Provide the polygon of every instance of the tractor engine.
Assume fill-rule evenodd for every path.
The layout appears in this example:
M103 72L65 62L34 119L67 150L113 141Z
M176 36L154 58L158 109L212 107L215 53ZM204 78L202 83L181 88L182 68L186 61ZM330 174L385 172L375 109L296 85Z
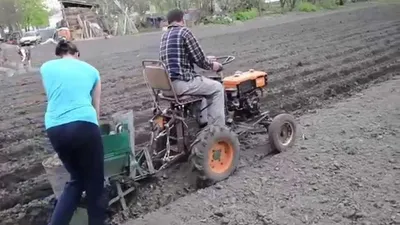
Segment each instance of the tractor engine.
M228 113L231 114L233 113L233 119L243 121L250 119L260 114L260 108L259 101L263 94L263 88L267 86L268 80L267 73L260 71L249 70L248 72L236 72L234 75L223 78L223 84L225 89L226 97L226 104Z

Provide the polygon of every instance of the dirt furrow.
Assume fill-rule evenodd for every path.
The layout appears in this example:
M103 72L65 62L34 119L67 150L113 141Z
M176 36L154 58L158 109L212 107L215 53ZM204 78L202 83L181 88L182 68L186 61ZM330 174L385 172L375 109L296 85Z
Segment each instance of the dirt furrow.
M400 55L398 51L395 51L391 53L389 52L381 57L366 61L352 67L343 69L333 74L329 73L325 76L321 76L316 80L309 80L295 85L295 86L304 88L303 91L300 89L295 89L289 92L289 89L283 89L284 97L288 100L285 105L280 105L274 104L274 99L280 99L283 97L283 93L277 93L272 95L268 95L267 100L268 107L276 109L280 108L286 111L293 111L300 108L303 110L311 109L317 107L319 102L342 94L346 94L352 91L354 87L362 85L383 77L390 78L387 74L400 69L400 65L392 63L398 60ZM9 179L11 183L8 184L10 185L15 182L25 181L29 177L28 172L34 175L36 170L38 176L42 172L35 169L40 167L40 160L37 161L35 166L22 170L11 171L11 172L0 177L0 187L5 185L1 181L11 176L15 179ZM375 64L377 69L367 69L370 64ZM17 174L25 174L27 177L18 179L20 175ZM300 95L302 97L294 97L303 92L308 92L308 93ZM325 87L320 88L317 84L321 84ZM310 100L320 100L316 102L310 102ZM367 68L363 72L362 68ZM342 76L346 77L343 80Z
M332 57L328 60L324 60L324 54L316 54L312 57L298 57L298 64L292 64L291 68L281 71L278 73L272 73L269 86L275 89L279 89L287 83L290 76L292 83L298 79L302 79L307 78L312 79L326 70L335 70L345 65L349 65L358 61L367 59L391 49L397 49L400 45L396 38L400 38L400 35L396 34L395 36L390 36L383 38L378 42L368 44L364 46L358 46L342 50L338 50L338 53L336 57ZM394 42L390 41L394 39Z
M133 92L131 91L135 89L133 88L137 88L135 87L129 88L131 87L125 87L128 85L124 85L124 88L122 88L121 87L120 92L126 91ZM381 26L381 29L384 29L389 28L393 25L390 25L386 26ZM112 83L114 83L113 85L115 86L115 83L114 82L116 81L114 77L113 79L109 81ZM105 88L105 91L108 95L107 91L111 89ZM375 37L373 38L379 39L381 39L379 38L383 36L377 36L379 37ZM313 48L319 48L324 46L316 46ZM282 58L286 58L284 56L286 55L281 55ZM141 85L142 86L144 86L143 82ZM310 40L308 37L306 40ZM344 42L347 40L341 40ZM20 99L25 99L23 98L17 98ZM115 93L113 94L117 94L119 93ZM328 58L330 57L328 56L327 56ZM108 84L110 83L105 83ZM262 62L261 60L260 62ZM293 44L293 41L292 42Z
M342 80L325 84L321 82L322 88L317 88L313 91L307 92L302 95L292 95L292 99L283 93L277 96L272 96L270 98L279 99L285 96L288 100L283 103L275 102L269 103L268 109L275 109L277 112L282 111L292 111L296 110L307 111L315 108L319 108L323 106L323 101L329 100L343 96L348 97L350 96L351 92L361 90L366 84L379 82L391 79L393 75L400 67L398 63L399 54L395 60L385 57L381 58L389 61L377 67L359 72L355 75L347 77ZM290 90L290 93L295 93L295 90Z
M349 95L376 82L389 79L400 69L399 65L400 9L392 6L381 5L368 8L332 13L323 16L285 23L274 26L269 25L263 20L259 20L265 25L257 25L253 21L251 27L237 27L237 32L209 34L199 34L200 41L208 53L215 55L235 54L238 60L226 69L227 73L251 68L266 70L270 75L270 87L266 97L262 101L262 107L274 112L283 111L301 113L323 107L328 103ZM44 176L40 164L43 158L48 155L49 148L43 129L44 94L38 74L26 74L9 79L1 78L0 89L0 118L2 126L7 132L0 132L0 218L0 224L13 225L45 224L51 208L50 187ZM151 100L142 78L140 60L148 58L158 58L159 33L141 37L131 37L136 41L132 43L123 37L120 43L116 40L91 42L80 46L84 59L96 66L101 71L104 87L102 117L106 118L114 112L129 109L135 109L136 137L137 143L141 144L147 140L146 123L151 105ZM140 193L133 202L131 216L138 217L153 211L195 191L191 184L187 164L182 164L170 169L151 182L142 183ZM244 147L240 170L252 169L265 154L262 150L254 152L246 150L254 148L254 143L266 142L265 137L248 137L243 143ZM53 47L44 46L36 49L38 58L35 63L39 64L52 57Z
M116 106L128 100L126 99L122 99L118 101L115 101L115 104ZM136 109L140 109L143 107L139 105L134 107ZM128 90L128 91L132 90L129 88L125 88L127 89L123 89L121 92L124 91ZM110 108L120 108L118 107L111 107L113 106L112 104ZM122 109L126 109L130 107L128 106L124 108ZM322 69L320 68L318 68L317 71ZM120 93L120 90L119 92L115 93L117 94ZM23 138L25 138L24 134L22 137ZM107 114L107 113L108 112L104 113ZM314 72L316 71L311 71ZM128 93L130 93L129 91ZM128 105L127 103L126 105ZM17 125L16 127L18 127ZM133 99L133 96L132 97Z
M286 37L282 39L274 40L268 42L262 45L262 48L253 49L248 52L244 51L235 51L239 55L247 55L252 53L254 58L249 58L247 59L263 62L263 58L266 61L270 61L275 59L279 59L283 61L287 60L287 57L294 56L300 53L316 50L320 50L329 51L328 47L332 47L332 50L338 50L340 45L345 45L350 46L349 41L360 40L364 39L364 35L373 37L375 39L379 39L386 36L389 31L392 31L400 25L398 22L391 22L390 25L371 24L361 28L364 34L357 37L351 36L344 37L343 34L353 33L354 29L347 30L342 26L339 27L334 37L331 36L332 33L328 33L316 39L313 38L319 33L318 31L310 32L304 32L310 36L299 41L296 41L292 38L297 36L295 35ZM267 55L258 55L253 53L260 53L261 52L265 52L270 53ZM291 48L293 51L286 51L282 52L281 49ZM333 56L332 57L335 57L335 52L332 52ZM328 54L327 58L331 57Z
M284 54L280 53L276 54L276 56L271 56L271 58L267 57L264 61L264 58L259 60L255 60L255 67L259 63L268 62L273 65L276 61L270 59L278 59L278 55L280 55L284 62L275 63L278 65L283 65L283 63L292 62L287 64L290 67L294 67L293 62L294 60L290 60L290 58L286 58L285 51ZM331 59L336 57L340 57L342 54L346 54L355 53L359 51L369 47L368 45L375 45L367 42L364 47L349 47L353 45L345 40L340 43L345 43L346 46L351 49L344 50L349 52L338 53L334 53L333 52L334 56L328 55L325 57ZM319 49L317 48L326 49L329 47L335 47L341 51L340 45L337 43L332 43L328 40L324 40L329 44L321 45L312 48L314 49ZM277 72L287 72L288 66L284 66L277 69L263 68L273 75ZM395 35L399 32L394 32L387 34L381 35L382 31L376 31L377 35L378 36L374 36L374 39L378 40L384 37L388 37L388 35ZM320 55L313 52L311 55L308 51L307 52L295 57L301 58L305 61L307 61L307 58L313 57L312 55ZM253 59L252 57L239 57L243 53L239 51L238 59L244 58L247 60L241 64L247 63ZM396 25L391 25L387 27L381 27L381 29L387 29L391 30ZM137 81L142 82L141 86L144 87L143 80L139 75L140 79ZM139 95L140 98L148 94L144 91L145 92ZM238 68L235 62L231 67ZM265 51L262 49L260 50L253 50L260 52ZM304 62L308 64L312 64L312 62ZM352 40L357 42L359 40ZM371 32L371 35L375 33ZM292 49L295 49L294 45ZM255 56L259 58L261 56ZM119 103L115 103L116 106ZM299 48L302 46L298 46ZM273 78L276 76L272 76ZM134 89L128 88L132 90ZM229 65L228 68L229 71ZM300 52L302 51L297 51ZM290 76L292 75L287 75Z
M139 225L162 224L168 225L237 224L252 224L256 225L267 224L374 224L387 225L398 224L399 220L398 196L400 183L396 181L400 164L396 157L400 154L398 148L399 140L393 132L400 131L398 111L400 106L399 102L400 84L399 80L389 81L358 94L344 102L330 105L328 109L321 109L314 113L300 117L298 121L305 138L299 138L296 147L291 151L265 158L260 161L252 162L252 166L239 170L233 177L214 186L184 197L169 205L137 219L122 224L127 225Z
M316 64L316 68L314 73L308 73L308 70L306 75L302 74L298 75L299 79L294 79L285 82L281 80L276 81L272 80L271 83L271 87L275 93L277 91L284 91L295 87L300 88L305 87L303 88L307 89L311 88L320 82L322 83L334 79L331 74L340 74L345 77L358 70L374 66L376 65L376 60L381 58L386 59L387 55L393 56L397 56L399 54L400 42L398 42L385 48L381 47L379 50L367 50L364 54L360 54L356 56L352 57L340 58L337 62L333 61L325 62L320 64ZM282 85L275 85L275 82L282 83ZM296 73L291 73L296 75L297 77ZM381 51L380 49L385 49Z

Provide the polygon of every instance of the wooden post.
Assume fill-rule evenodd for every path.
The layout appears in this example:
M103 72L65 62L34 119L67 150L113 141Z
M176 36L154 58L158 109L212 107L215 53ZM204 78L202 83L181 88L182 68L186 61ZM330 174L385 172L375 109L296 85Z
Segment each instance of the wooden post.
M138 31L135 25L134 21L132 21L127 13L127 11L125 11L118 0L113 0L116 6L124 13L126 18L129 19L130 24L131 23L133 27L134 33L138 33Z
M63 4L62 3L61 11L64 19L68 28L69 28L69 23L66 16Z

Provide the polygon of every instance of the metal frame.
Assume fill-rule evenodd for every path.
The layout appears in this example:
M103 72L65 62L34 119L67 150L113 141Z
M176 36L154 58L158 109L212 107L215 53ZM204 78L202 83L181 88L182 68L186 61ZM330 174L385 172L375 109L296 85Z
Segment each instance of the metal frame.
M151 159L161 161L161 166L156 171L164 169L172 164L186 154L189 146L189 141L184 132L188 127L185 115L186 110L193 104L201 101L203 97L197 96L178 96L172 84L172 82L165 66L161 61L155 60L146 60L142 62L143 70L143 75L147 86L152 94L155 110L153 118L149 121L152 128L150 143L148 152L152 154L153 158ZM154 153L154 147L161 139L166 139L166 148ZM160 106L160 100L165 100L171 103L167 109L162 110ZM168 121L163 121L162 127L157 122L157 118L168 118ZM177 149L171 149L171 140L176 141L177 143ZM176 132L176 135L172 134L175 128Z
M121 187L122 179L128 175L132 181L136 181L140 180L156 173L168 167L184 156L188 154L190 143L190 135L185 133L190 126L187 123L191 117L186 112L193 110L192 106L203 98L194 96L178 96L174 88L170 77L164 64L157 60L146 60L142 62L143 68L143 75L147 86L151 91L153 98L155 108L154 115L149 121L152 130L149 148L140 152L135 152L134 145L134 136L133 115L132 111L127 114L116 116L112 119L118 124L127 124L130 133L131 147L131 156L129 164L129 174L121 174L121 176L112 178L112 182L116 182L117 196L109 202L110 205L118 201L120 202L123 209L127 209L126 203L124 197L131 192L136 189L136 185L130 186L125 192ZM246 121L241 122L235 121L229 125L238 135L243 135L249 133L267 132L272 119L267 111L259 114ZM159 100L166 100L170 102L170 106L165 109L161 109ZM235 57L220 57L216 59L226 58L224 64L232 62ZM157 149L156 146L163 137L166 143L162 143L162 149ZM176 149L173 149L173 145L170 141L176 141ZM169 96L164 96L160 91L170 94ZM158 159L162 164L156 165ZM224 76L220 72L221 81ZM171 133L176 130L176 134Z
M115 185L117 195L108 202L109 206L119 201L124 212L128 209L125 200L125 196L136 190L137 186L135 183L137 181L145 178L155 173L152 162L151 157L149 153L146 149L140 152L135 151L135 139L134 118L133 111L130 110L129 112L123 114L119 113L112 115L112 124L115 126L113 131L117 132L129 132L130 147L131 149L129 157L128 168L119 174L113 175L109 177L105 177L106 183L111 186ZM130 187L125 190L122 190L121 183L129 182L134 185L127 185ZM142 160L145 163L139 164ZM129 177L129 179L125 178Z
M173 86L165 65L160 60L146 60L142 62L143 70L143 75L147 86L152 94L155 109L153 118L149 121L152 128L150 143L148 152L152 154L153 160L161 159L163 163L159 168L155 169L157 171L164 169L170 165L181 156L186 155L190 145L190 137L185 133L185 129L189 129L188 121L188 117L185 113L188 108L194 103L201 100L201 97L185 96L178 96ZM233 120L227 124L239 135L244 135L250 133L263 133L268 131L268 127L272 120L266 111L248 121L239 122ZM222 65L228 64L235 60L235 56L224 56L220 57L216 57L215 60L220 60ZM154 152L155 145L161 138L166 138L165 148L157 152ZM170 106L166 109L161 109L159 102L161 100L166 100L170 102ZM217 72L219 76L209 77L221 82L224 77L222 73L223 67ZM161 122L157 120L160 118L167 118L167 121L163 121L162 126L157 123ZM172 147L171 140L177 141L176 150ZM172 129L176 129L176 135L171 134ZM168 96L163 95L161 92L167 92Z

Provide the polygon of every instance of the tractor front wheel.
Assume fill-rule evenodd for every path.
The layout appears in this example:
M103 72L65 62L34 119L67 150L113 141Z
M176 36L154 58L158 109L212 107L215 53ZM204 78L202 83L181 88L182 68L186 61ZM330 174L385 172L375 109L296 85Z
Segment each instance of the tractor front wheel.
M286 151L286 150L294 145L296 134L296 124L295 120L293 116L289 114L280 114L273 118L273 119L271 123L268 128L269 141L272 149L273 151L282 152Z
M202 186L216 183L228 178L236 169L239 163L240 149L239 141L237 135L228 128L229 127L223 126L209 125L200 132L198 134L196 139L191 145L190 151L191 153L189 160L192 165L192 167L197 173L197 182L201 182Z

